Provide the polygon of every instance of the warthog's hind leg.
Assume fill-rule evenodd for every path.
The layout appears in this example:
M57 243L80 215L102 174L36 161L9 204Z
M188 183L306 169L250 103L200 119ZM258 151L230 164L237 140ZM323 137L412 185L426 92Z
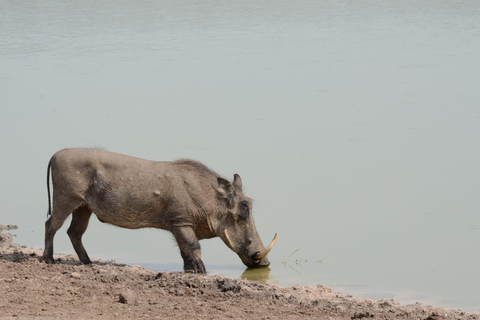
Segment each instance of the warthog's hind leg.
M186 272L203 273L207 273L203 262L201 259L201 254L200 245L194 231L191 227L174 227L172 231L175 237L181 252L182 257L184 261L184 271Z
M55 203L53 211L52 209L52 214L46 222L45 225L45 246L43 254L43 258L46 263L54 263L53 252L54 254L53 243L54 237L56 233L64 223L65 219L69 216L72 211L71 209L63 210L56 210Z
M82 240L82 236L87 229L89 220L92 213L92 210L86 205L84 205L75 210L72 215L72 220L69 228L67 233L78 256L81 262L85 264L90 264L91 261L83 245Z

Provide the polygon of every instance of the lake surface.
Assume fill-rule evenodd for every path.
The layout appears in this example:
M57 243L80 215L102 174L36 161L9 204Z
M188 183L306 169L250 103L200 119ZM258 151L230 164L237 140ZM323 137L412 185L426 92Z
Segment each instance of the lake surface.
M262 274L246 272L238 257L218 239L202 241L203 259L210 273L253 278L285 286L323 283L340 291L374 299L395 298L404 303L420 302L480 312L480 147L480 2L475 0L335 1L133 1L49 0L28 2L0 0L0 143L1 199L0 224L19 224L17 242L41 248L47 209L46 168L52 153L67 147L97 147L154 160L199 159L230 180L235 172L241 174L247 195L254 199L254 214L258 231L266 244L277 231L280 239L269 256L272 263ZM143 265L158 270L181 270L182 262L173 238L164 230L126 230L104 225L93 216L83 241L90 256ZM55 239L55 252L74 252L66 234L68 220Z

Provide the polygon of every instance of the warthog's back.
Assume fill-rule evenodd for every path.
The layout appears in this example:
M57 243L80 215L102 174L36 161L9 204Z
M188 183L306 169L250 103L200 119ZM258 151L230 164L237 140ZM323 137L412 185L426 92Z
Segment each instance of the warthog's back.
M209 177L195 169L196 162L160 162L146 160L96 149L65 149L55 154L52 158L52 174L54 193L68 199L73 202L77 201L88 204L102 222L107 222L121 227L130 228L153 227L168 229L173 222L181 217L177 214L173 215L174 211L186 211L178 209L179 205L188 211L196 211L198 206L192 202L192 198L201 199L213 196L213 185L216 177Z

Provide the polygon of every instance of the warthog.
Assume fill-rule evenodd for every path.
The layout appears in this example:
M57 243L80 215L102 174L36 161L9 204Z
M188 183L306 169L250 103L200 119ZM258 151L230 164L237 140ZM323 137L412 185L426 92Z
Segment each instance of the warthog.
M202 260L199 240L220 237L227 246L237 254L245 265L249 267L269 266L266 256L274 245L277 237L265 248L257 232L252 215L252 201L243 194L241 177L235 173L233 183L222 178L203 164L193 160L181 160L173 162L160 162L146 160L96 149L63 149L52 156L47 169L47 184L49 203L49 218L46 222L44 260L48 263L53 263L53 241L55 233L63 224L66 218L72 213L72 222L67 232L80 261L86 264L91 263L81 239L88 225L89 219L93 211L100 221L120 227L132 229L150 227L168 230L173 233L178 244L184 263L184 271L205 273L206 269ZM51 204L49 183L50 171L53 185L53 209Z

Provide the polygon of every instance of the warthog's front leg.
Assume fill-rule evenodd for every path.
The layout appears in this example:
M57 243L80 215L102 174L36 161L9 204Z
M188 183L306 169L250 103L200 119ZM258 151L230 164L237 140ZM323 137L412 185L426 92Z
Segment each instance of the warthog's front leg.
M199 242L192 227L174 227L172 231L175 237L181 252L182 257L184 261L184 271L186 272L203 273L207 273L203 262L201 259L201 251Z

